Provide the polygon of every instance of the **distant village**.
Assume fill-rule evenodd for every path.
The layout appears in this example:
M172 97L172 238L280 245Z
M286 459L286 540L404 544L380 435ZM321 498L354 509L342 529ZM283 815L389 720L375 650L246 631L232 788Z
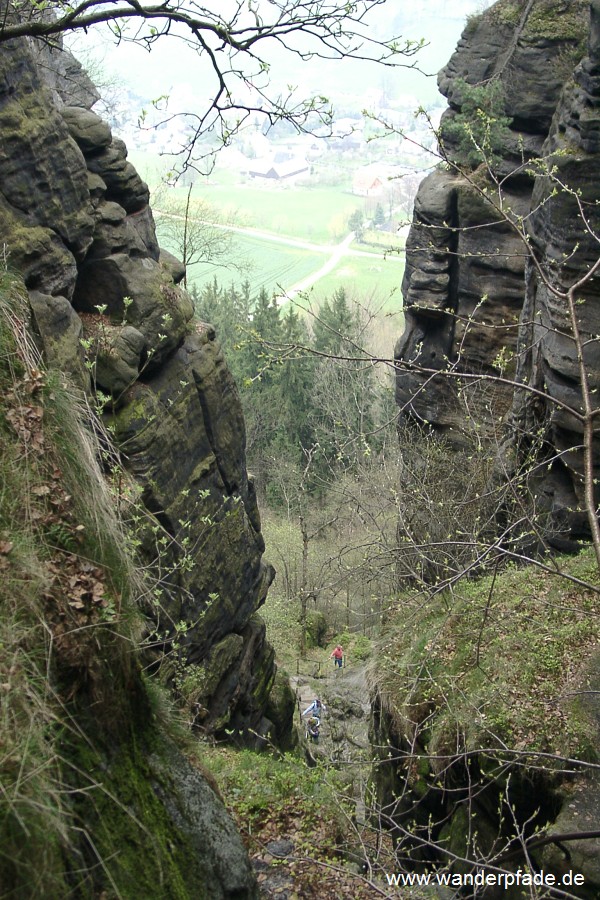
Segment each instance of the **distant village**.
M418 98L408 95L390 99L383 89L359 98L342 98L339 107L345 111L329 127L321 126L310 133L296 133L284 123L267 130L258 118L242 130L219 154L219 165L238 175L241 182L260 182L265 188L282 189L288 186L313 186L344 177L347 189L357 195L402 209L405 199L408 212L420 180L435 161L429 151L436 148L430 122L415 113L419 105ZM114 131L132 148L155 154L171 154L189 141L195 98L189 85L177 85L162 109L143 110L143 99L124 88L119 103L112 103L109 112ZM444 108L440 98L439 108L431 110L429 114L435 123ZM198 177L196 172L188 171L183 184ZM373 110L368 117L351 108ZM377 131L385 132L385 136L374 140ZM140 118L144 120L141 126L136 125Z

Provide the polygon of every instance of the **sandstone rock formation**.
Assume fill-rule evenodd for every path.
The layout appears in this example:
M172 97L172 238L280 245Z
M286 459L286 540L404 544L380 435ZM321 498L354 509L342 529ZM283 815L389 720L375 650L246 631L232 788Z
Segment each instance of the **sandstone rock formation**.
M139 650L139 601L145 582L132 556L135 536L125 527L103 466L110 441L81 391L70 386L56 370L46 368L28 330L29 304L21 279L3 271L0 290L0 475L0 586L1 704L0 739L1 825L0 894L24 899L113 896L159 900L166 898L256 898L257 887L242 840L218 795L191 761L174 740L173 717L165 717L157 701L165 691L144 678ZM60 321L67 299L50 307ZM36 310L46 305L43 295L35 297Z
M199 725L208 732L234 728L246 740L271 726L264 713L275 672L274 653L266 642L264 626L255 613L264 600L273 572L262 560L263 543L256 499L246 471L244 422L237 392L210 327L193 327L191 298L176 285L183 275L181 264L158 248L147 186L127 159L127 148L90 107L99 96L70 53L18 39L4 44L0 64L0 239L8 265L21 274L30 293L33 323L48 361L62 370L87 393L92 385L106 401L107 424L113 431L124 462L139 483L143 502L153 519L144 544L147 562L154 563L161 548L161 573L147 612L155 619L158 643L169 653L177 676L181 663L194 665L194 686L189 691ZM178 651L172 650L177 625Z
M528 168L527 162L568 146L569 158L560 163L560 173L590 194L592 147L588 136L584 147L573 124L581 114L591 124L580 130L593 134L594 62L584 63L573 85L559 98L578 60L584 55L588 24L588 5L577 1L560 6L537 0L524 4L503 0L469 22L452 59L439 75L439 86L450 102L441 124L444 155L449 162L423 180L415 205L414 221L407 243L407 262L403 286L406 314L405 332L397 343L397 400L403 414L430 425L459 445L466 442L473 425L500 441L499 423L513 405L512 385L435 375L441 369L471 376L504 376L528 382L548 392L568 403L578 402L572 343L547 331L539 348L540 331L527 331L539 309L542 328L566 325L547 292L543 299L532 275L525 288L529 251L501 215L488 203L482 192L489 189L513 218L526 217L541 267L545 272L565 253L571 253L583 230L572 199L563 193L546 204L553 186ZM463 105L472 86L500 85L506 125L499 126L480 166L469 157L460 125L464 123ZM541 411L530 395L520 392L512 416L513 440L522 428L531 431L548 425L552 445L561 453L579 442L571 423L558 427L560 416L549 401ZM541 489L546 507L554 514L548 530L565 530L561 510L577 506L581 460L562 456ZM592 255L591 242L586 251L582 247L561 274L563 282L573 279ZM568 515L574 536L581 533L581 515ZM557 364L557 357L566 353L571 362ZM410 363L426 371L410 370Z
M534 184L528 228L534 253L541 262L540 270L528 265L519 341L517 380L540 392L541 396L525 390L516 392L511 420L512 435L543 431L554 455L551 466L541 475L537 490L549 512L555 531L573 539L590 536L584 504L583 425L568 410L583 411L583 405L578 353L565 298L552 293L555 288L564 294L571 286L581 281L599 258L600 215L598 211L600 192L597 175L600 152L600 4L595 0L591 5L591 27L588 56L578 65L560 97L542 153L551 159L556 172L552 179L540 174ZM597 393L600 386L600 302L598 277L582 282L577 292L576 309L592 407L597 407ZM594 479L600 474L600 447L594 447ZM567 189L556 189L557 182Z
M546 542L571 549L577 539L590 537L584 504L583 427L576 414L583 410L579 349L582 353L593 409L600 384L600 280L586 277L600 257L600 236L598 168L600 148L600 2L588 4L501 1L468 24L454 56L438 77L450 105L440 127L448 164L429 175L420 187L408 243L405 279L406 328L397 345L397 399L404 417L426 423L458 445L467 444L471 427L503 443L503 462L519 464L535 442L539 474L530 483ZM439 796L427 794L425 770L412 760L420 745L410 735L415 724L434 771L439 763L426 740L441 717L429 695L416 699L398 689L398 698L381 691L374 698L374 732L383 756L378 782L381 803L414 835L414 858L428 863L431 847L418 838L431 834L431 820L445 821L438 840L450 853L465 854L465 834L477 834L477 853L483 856L499 837L489 812L497 810L497 784L491 778L468 811L453 800L448 820ZM568 866L585 874L586 886L577 896L595 897L599 888L597 837L590 833L598 805L598 782L588 772L578 780L543 778L536 788L536 811L530 809L531 786L539 775L530 771L531 783L523 782L520 767L513 780L518 815L545 815L549 836L570 833L568 849L549 843L540 847L540 859L559 877ZM460 121L469 86L487 82L491 77L502 84L508 123L487 157L489 171L470 160L455 124ZM484 776L491 757L477 750L474 758L460 760L455 770L444 761L444 774L456 798L466 787L480 762ZM585 696L575 714L586 712L597 744L598 709L587 709L598 677L598 656L586 656ZM486 201L483 190L492 188L515 220L525 222L529 249ZM576 346L565 293L578 282L576 313L582 346ZM513 382L486 393L472 376L502 374ZM399 697L412 706L408 727L400 725L392 707ZM392 747L411 757L398 774ZM597 440L593 455L595 483L599 475L600 460ZM465 652L446 638L451 658ZM421 657L424 669L432 664L432 651ZM581 50L582 21L586 21L586 46ZM437 374L448 369L464 379ZM517 865L514 854L508 857L508 869ZM536 156L547 164L527 166ZM480 703L469 697L474 710Z

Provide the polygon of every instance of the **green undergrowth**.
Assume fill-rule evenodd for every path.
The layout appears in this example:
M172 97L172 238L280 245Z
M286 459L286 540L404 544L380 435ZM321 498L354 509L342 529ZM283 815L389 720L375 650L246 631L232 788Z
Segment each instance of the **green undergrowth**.
M515 28L522 24L523 28L522 39L535 41L539 39L582 42L586 35L589 23L589 4L582 0L566 4L558 0L537 0L525 21L523 19L525 5L513 0L501 0L481 14L469 17L468 24L469 31L474 30L476 24L482 21L486 21L493 25L507 26Z
M264 871L266 861L275 877L279 869L282 884L288 878L294 881L293 896L309 898L352 898L356 900L370 900L374 897L387 896L385 873L394 870L396 864L389 839L383 830L356 823L356 799L348 785L348 773L320 764L314 768L307 768L304 760L291 754L273 756L248 750L203 745L196 751L203 769L211 774L237 824L258 872ZM435 894L413 888L410 900L421 900ZM372 867L368 875L364 874L368 858Z
M56 374L45 371L26 326L27 308L23 287L5 272L0 285L0 581L3 589L0 607L0 880L2 897L69 897L68 860L80 838L72 818L70 784L74 772L64 754L65 739L78 731L71 709L77 701L94 705L98 725L110 720L113 726L125 718L121 688L132 675L131 647L138 626L131 595L137 584L123 530L111 510L112 501L98 465L96 437L90 429L91 416L83 399L67 389Z
M527 20L525 28L525 36L531 38L542 38L562 40L571 40L583 43L587 36L589 24L589 4L583 0L577 0L566 5L560 0L543 0L535 4Z
M329 644L327 648L328 653L332 652L335 647L339 644L344 649L344 653L346 664L353 664L357 662L363 662L370 657L372 650L372 641L365 634L351 633L346 631L337 635Z
M325 778L322 768L307 768L304 760L291 754L274 757L269 754L203 745L199 758L204 769L211 773L243 835L249 836L262 831L264 838L271 829L273 838L293 832L296 852L316 855L323 859L334 855L345 826L345 821L350 809L342 798L336 772L329 769ZM317 832L320 839L314 840Z
M446 594L427 599L417 595L404 597L382 640L373 677L398 733L417 740L430 753L452 753L490 748L549 753L589 760L597 758L597 728L586 708L586 690L597 680L600 594L558 574L531 566L510 569L475 582L462 582L451 597ZM578 556L556 560L561 573L593 586L599 583L592 551L585 550Z
M319 671L323 673L327 666L334 666L329 656L337 644L341 644L345 652L346 664L352 665L366 661L372 653L372 640L364 634L345 631L333 635L325 614L318 610L310 610L307 615L306 638L306 646L304 658L300 656L300 626L298 622L298 610L293 607L289 598L280 595L272 588L260 613L266 622L268 638L275 649L278 663L293 673L305 674Z

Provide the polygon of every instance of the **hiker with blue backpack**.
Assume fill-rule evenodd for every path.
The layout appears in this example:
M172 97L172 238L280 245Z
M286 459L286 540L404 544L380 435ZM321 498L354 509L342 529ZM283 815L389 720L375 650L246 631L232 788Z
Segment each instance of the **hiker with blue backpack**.
M320 720L314 716L311 716L308 720L306 724L306 738L314 743L318 743L319 738L320 726Z

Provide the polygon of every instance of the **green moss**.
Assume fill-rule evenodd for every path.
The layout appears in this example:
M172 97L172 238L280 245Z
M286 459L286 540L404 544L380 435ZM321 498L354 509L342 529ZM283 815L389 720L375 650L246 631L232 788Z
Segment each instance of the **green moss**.
M135 385L128 391L125 404L107 418L114 426L116 438L120 440L125 440L129 437L132 430L139 431L144 425L147 420L152 418L157 412L162 411L154 393L139 385Z
M323 612L317 610L308 612L306 619L306 646L309 648L319 647L324 648L326 645L326 641L328 625L327 620Z
M524 25L522 39L535 41L541 39L561 41L585 41L589 24L589 4L581 0L574 0L565 4L562 0L538 0L530 12ZM512 0L500 0L477 18L474 25L468 22L467 28L472 30L482 20L492 24L514 29L520 25L526 5Z
M274 683L276 670L274 664L274 650L269 647L269 652L264 652L260 661L260 667L254 670L255 681L251 692L257 707L265 706ZM265 627L258 615L252 618L260 621L263 628Z
M93 222L88 212L85 167L82 163L80 153L69 138L61 116L49 109L44 92L32 81L26 64L21 71L24 79L18 92L6 94L5 101L0 109L0 127L5 153L24 156L23 165L27 166L29 159L37 159L38 165L33 164L34 174L28 176L15 170L11 179L10 204L2 203L1 226L1 237L10 249L10 265L24 275L29 261L43 262L45 270L59 267L66 271L73 267L73 256L63 244L72 246L80 241L84 234L91 237ZM25 220L14 211L28 209L32 202L36 203L48 228L39 227L29 228ZM40 165L46 162L50 156L53 162L43 170Z
M296 697L291 687L289 674L285 670L278 668L272 685L269 694L268 702L265 711L266 715L273 724L275 731L273 736L276 746L282 750L292 750L297 741L297 733L293 726L293 721L296 710Z
M199 696L204 700L213 695L223 676L239 657L243 649L244 641L240 635L232 633L211 648L210 658L206 661L203 671L204 675Z
M469 842L468 837L470 829L469 814L469 810L467 806L457 806L451 820L442 830L440 837L440 841L450 853L462 858L468 854L469 850Z
M159 760L164 751L155 732L146 731L129 733L127 740L111 748L103 747L95 733L90 741L81 741L69 747L68 759L78 772L90 774L90 778L80 781L81 795L75 799L73 810L75 817L82 817L82 825L89 836L88 846L83 848L90 869L83 879L89 896L101 886L112 885L116 896L129 900L163 900L167 897L179 900L202 897L201 887L196 880L190 885L186 873L196 873L193 863L194 849L183 831L176 828L157 792L159 774L150 761L154 752ZM170 793L172 785L162 784L163 792Z
M512 0L508 2L501 2L494 5L490 11L489 15L493 22L500 25L514 27L518 25L522 12L520 6Z
M71 254L58 242L50 229L39 226L31 226L22 218L5 202L0 197L0 240L6 247L10 268L26 277L31 267L40 264L40 260L44 260L45 269L63 270L67 271L72 265L73 261Z
M542 38L561 41L573 41L582 42L586 39L589 26L589 3L578 0L566 4L560 0L544 0L535 4L528 17L524 33L527 38Z
M452 598L438 597L428 603L406 597L402 606L400 630L389 633L379 655L381 689L391 696L393 706L403 722L418 721L434 710L427 736L428 750L456 751L456 742L470 750L502 744L522 750L551 752L582 758L596 758L593 724L587 711L569 700L583 679L599 667L594 655L600 633L599 617L600 601L596 593L534 567L508 569L494 581L490 578L465 584ZM593 554L588 551L560 562L561 571L591 584L598 582Z

